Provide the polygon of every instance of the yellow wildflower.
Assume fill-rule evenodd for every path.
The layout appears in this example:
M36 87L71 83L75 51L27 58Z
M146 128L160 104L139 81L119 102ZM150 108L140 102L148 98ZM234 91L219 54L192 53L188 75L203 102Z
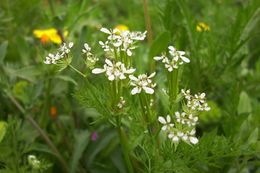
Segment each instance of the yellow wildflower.
M203 22L199 22L196 27L196 31L199 32L210 31L210 27L205 23Z
M116 25L115 28L116 29L120 30L121 31L125 31L130 29L125 25L119 24L120 25Z
M61 44L62 42L62 40L59 34L58 35L58 31L54 28L51 28L47 29L37 29L33 31L33 33L35 37L40 39L40 41L44 44L48 42L52 42L56 44ZM68 35L68 31L65 31L63 34L64 38L65 37Z
M120 24L118 25L116 25L114 29L116 29L120 31L128 31L129 29L126 25ZM115 34L119 34L121 33L117 33Z

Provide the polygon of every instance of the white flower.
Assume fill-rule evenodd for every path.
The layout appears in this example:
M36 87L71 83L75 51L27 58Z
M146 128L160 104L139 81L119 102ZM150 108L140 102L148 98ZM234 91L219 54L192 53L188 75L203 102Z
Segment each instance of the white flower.
M124 107L125 103L126 102L122 96L121 95L119 103L117 105L119 109L122 109Z
M168 134L168 138L172 140L173 143L178 143L180 139L177 135L178 134L176 134L173 132L172 132Z
M82 53L86 56L85 63L88 68L92 69L96 63L99 59L94 55L89 51L91 51L91 47L86 43L84 43L84 48L82 49Z
M50 53L46 57L44 61L45 64L57 64L57 61L63 58L65 58L65 55L69 55L67 54L69 53L71 48L73 47L73 43L71 41L69 44L63 43L58 50L58 52L54 54Z
M111 49L108 44L109 44L107 40L106 42L99 41L99 43L105 52L109 51L113 51L112 47Z
M187 143L196 144L198 143L198 139L195 135L196 132L195 127L198 118L195 118L191 113L187 118L187 114L185 112L179 113L180 112L175 112L175 116L177 120L174 125L172 122L171 124L171 119L170 115L167 115L166 118L165 118L161 116L158 117L158 121L163 125L161 129L162 130L166 132L169 139L171 139L173 143L178 143L181 141L183 141Z
M69 42L69 44L65 43L62 44L59 49L61 57L62 56L64 56L64 55L69 53L71 48L73 47L74 43L73 42Z
M146 36L147 31L143 32L144 33L140 32L131 32L130 34L130 38L133 40L144 40Z
M108 34L107 41L103 42L104 41L99 41L100 46L101 45L105 52L109 52L108 51L112 52L117 51L117 53L120 53L120 51L126 52L127 56L132 56L133 54L132 50L133 50L136 48L135 43L137 41L144 40L145 36L146 36L146 32L143 33L139 32L131 32L127 30L125 31L121 31L117 29L112 29L110 30L106 28L101 28L101 32Z
M158 120L162 125L163 123L162 130L164 131L168 129L169 129L175 125L172 123L171 124L171 119L170 115L167 115L166 120L164 117L160 116L159 116Z
M206 102L206 94L204 93L199 93L194 95L194 96L190 94L190 90L185 91L185 90L182 89L181 91L182 93L185 97L187 101L187 105L191 110L204 111L209 111L210 109L210 108Z
M178 69L180 64L181 66L185 61L185 63L189 63L190 61L187 57L183 56L185 55L185 52L183 51L177 51L173 46L169 46L168 49L169 49L169 53L171 56L171 58L168 58L164 52L161 56L158 56L154 57L154 60L158 61L162 61L162 63L164 63L165 68L170 72L171 72L175 69Z
M168 49L169 49L169 53L175 58L178 59L176 57L180 58L183 62L188 63L191 61L186 57L185 56L184 57L185 53L184 51L177 51L173 46L169 46Z
M103 68L96 68L92 70L92 73L97 74L98 74L106 72L106 75L110 81L117 80L121 80L126 79L125 73L126 74L131 74L136 70L132 68L128 69L126 69L125 65L123 63L119 62L113 63L108 59L106 59L105 62L106 63Z
M153 83L152 82L151 78L155 76L156 73L155 72L150 75L148 77L146 74L142 74L137 77L133 76L134 75L129 75L130 81L131 79L130 85L135 87L131 90L131 94L134 95L140 93L141 93L142 90L146 91L144 92L148 94L153 94L154 92L154 87L157 85Z
M83 53L87 53L91 51L91 50L90 46L86 43L84 43L84 48L82 50Z
M184 125L188 125L189 127L191 126L195 126L198 120L198 117L191 114L188 115L184 112L183 112L180 114L179 112L175 112L176 121L181 124Z
M192 136L190 137L189 138L190 142L193 144L197 144L198 142L198 138Z

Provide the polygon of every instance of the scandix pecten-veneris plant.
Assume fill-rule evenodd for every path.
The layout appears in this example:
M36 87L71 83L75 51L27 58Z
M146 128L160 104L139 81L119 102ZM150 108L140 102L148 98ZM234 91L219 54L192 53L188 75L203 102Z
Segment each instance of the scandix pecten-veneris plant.
M179 68L183 65L191 61L187 58L184 51L178 51L174 46L169 46L168 51L159 56L154 57L154 60L163 62L167 75L167 84L168 88L163 91L168 96L169 102L168 115L161 115L159 111L157 114L154 105L156 86L154 79L156 72L152 72L148 74L134 74L137 70L133 67L134 51L137 47L138 42L144 40L146 36L146 32L137 32L123 31L116 29L111 29L101 28L101 32L107 34L107 41L98 41L105 53L102 67L96 65L99 60L92 52L91 48L86 42L83 47L82 52L87 69L91 71L93 75L104 74L109 82L104 84L106 88L109 88L111 96L109 101L109 105L107 109L109 120L117 129L124 157L128 172L135 173L131 158L128 144L127 135L122 120L127 113L127 110L123 110L126 104L132 104L130 99L127 100L125 96L129 93L134 97L138 97L144 122L144 125L149 135L150 142L154 145L170 141L176 150L181 141L191 145L197 144L199 140L196 136L196 125L199 121L198 116L199 112L211 110L206 101L206 93L200 93L192 95L190 90L183 89L179 90ZM86 79L87 83L90 84L87 75L76 68L71 64L72 58L69 52L73 46L72 42L62 44L57 53L49 54L44 61L45 64L52 64L60 66L60 71L68 67L76 72ZM159 133L161 124L161 135L167 136L166 140L160 137ZM94 87L91 83L89 87Z

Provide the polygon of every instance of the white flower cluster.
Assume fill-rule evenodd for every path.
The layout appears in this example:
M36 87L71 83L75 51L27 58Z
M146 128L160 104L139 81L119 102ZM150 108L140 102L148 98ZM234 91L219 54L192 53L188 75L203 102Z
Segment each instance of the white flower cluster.
M111 81L116 80L121 80L126 79L126 74L128 75L133 73L136 70L133 68L126 69L125 65L121 62L112 63L108 58L107 60L106 58L105 63L103 68L96 68L92 70L93 75L94 74L98 74L103 73L105 72L107 77L109 78L107 79Z
M176 50L177 49L172 46L170 46L168 47L169 51L170 56L171 54L171 59L166 56L166 54L161 54L163 55L154 57L154 60L158 61L162 61L162 63L164 63L165 68L170 72L174 71L172 70L174 69L178 69L178 67L184 63L189 63L190 61L187 57L183 56L185 55L185 53L184 51L180 51Z
M84 43L84 48L82 49L82 53L86 55L86 63L87 67L92 68L93 68L96 63L99 59L94 55L91 53L91 47L86 43Z
M195 125L191 126L188 128L187 129L184 125L189 121L190 123L190 120L186 121L188 119L185 119L185 121L181 121L183 120L183 117L181 118L182 115L186 116L184 114L180 115L179 111L174 114L176 115L176 120L174 124L173 122L172 124L170 115L167 115L165 120L164 116L163 118L161 115L158 119L159 122L163 125L162 128L163 131L166 131L168 138L172 140L173 143L179 143L181 140L185 142L193 144L197 144L198 143L198 139L195 135L196 131L195 129ZM180 118L177 118L178 117Z
M135 45L136 41L140 41L145 39L146 35L146 32L142 33L143 32L131 32L127 30L123 31L117 30L119 29L114 29L110 30L106 28L101 28L101 30L100 31L105 33L108 34L107 41L106 40L105 42L99 41L100 46L101 45L105 52L112 51L110 52L114 52L115 49L118 52L123 51L124 53L125 51L128 56L132 56L132 50L136 48Z
M187 107L191 109L191 110L204 111L208 111L210 110L210 106L209 108L208 104L205 100L206 98L206 94L204 93L200 93L193 95L195 96L191 95L190 90L186 90L186 92L183 88L181 91L185 98L186 98L187 102Z
M124 107L126 102L122 96L121 96L118 104L117 105L118 108L121 109Z
M31 164L32 168L36 169L39 169L41 164L41 163L37 158L35 155L29 155L28 158L28 162L30 166Z
M179 123L181 123L183 125L188 125L189 127L191 126L195 126L198 120L198 117L193 115L194 114L189 114L189 115L184 112L180 113L179 112L175 112L176 121Z
M146 74L142 74L137 77L136 77L132 75L129 76L130 80L131 80L130 85L135 87L131 90L131 94L134 95L140 93L141 93L142 90L146 91L144 92L148 94L153 94L154 92L154 88L156 85L156 84L152 82L151 78L153 78L154 77L156 73L155 72L153 73L148 76Z
M73 46L74 45L73 42L69 42L71 43L66 44L68 43L63 43L60 47L57 53L54 54L50 53L48 55L45 59L44 62L46 64L57 64L57 61L65 57L70 51L70 50Z

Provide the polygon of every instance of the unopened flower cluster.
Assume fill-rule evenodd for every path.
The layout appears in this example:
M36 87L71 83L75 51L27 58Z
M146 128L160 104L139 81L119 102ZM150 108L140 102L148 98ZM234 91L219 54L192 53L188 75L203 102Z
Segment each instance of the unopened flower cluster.
M100 46L101 45L105 52L112 52L116 51L118 52L122 51L127 53L126 54L129 56L132 56L132 50L136 48L135 43L136 41L140 41L145 39L146 35L146 32L142 33L143 32L131 32L127 30L122 31L118 29L114 29L110 30L106 28L101 28L101 30L100 31L105 33L108 34L107 41L103 42L104 41L99 41Z
M69 42L71 43L66 44L68 43L63 43L60 47L57 53L51 54L53 53L49 53L47 57L45 58L44 63L47 64L57 64L57 62L61 59L65 57L69 54L70 50L73 46L74 45L73 42Z
M168 47L169 51L169 56L170 54L171 58L168 58L164 52L161 56L158 56L154 57L154 60L158 61L162 61L162 62L167 70L170 72L171 72L175 69L178 69L180 65L184 64L185 63L189 63L190 61L186 56L185 58L185 53L184 51L180 51L176 50L177 49L172 46L170 46Z
M40 159L39 161L35 155L29 155L28 158L28 162L30 166L34 169L40 169L41 164Z

